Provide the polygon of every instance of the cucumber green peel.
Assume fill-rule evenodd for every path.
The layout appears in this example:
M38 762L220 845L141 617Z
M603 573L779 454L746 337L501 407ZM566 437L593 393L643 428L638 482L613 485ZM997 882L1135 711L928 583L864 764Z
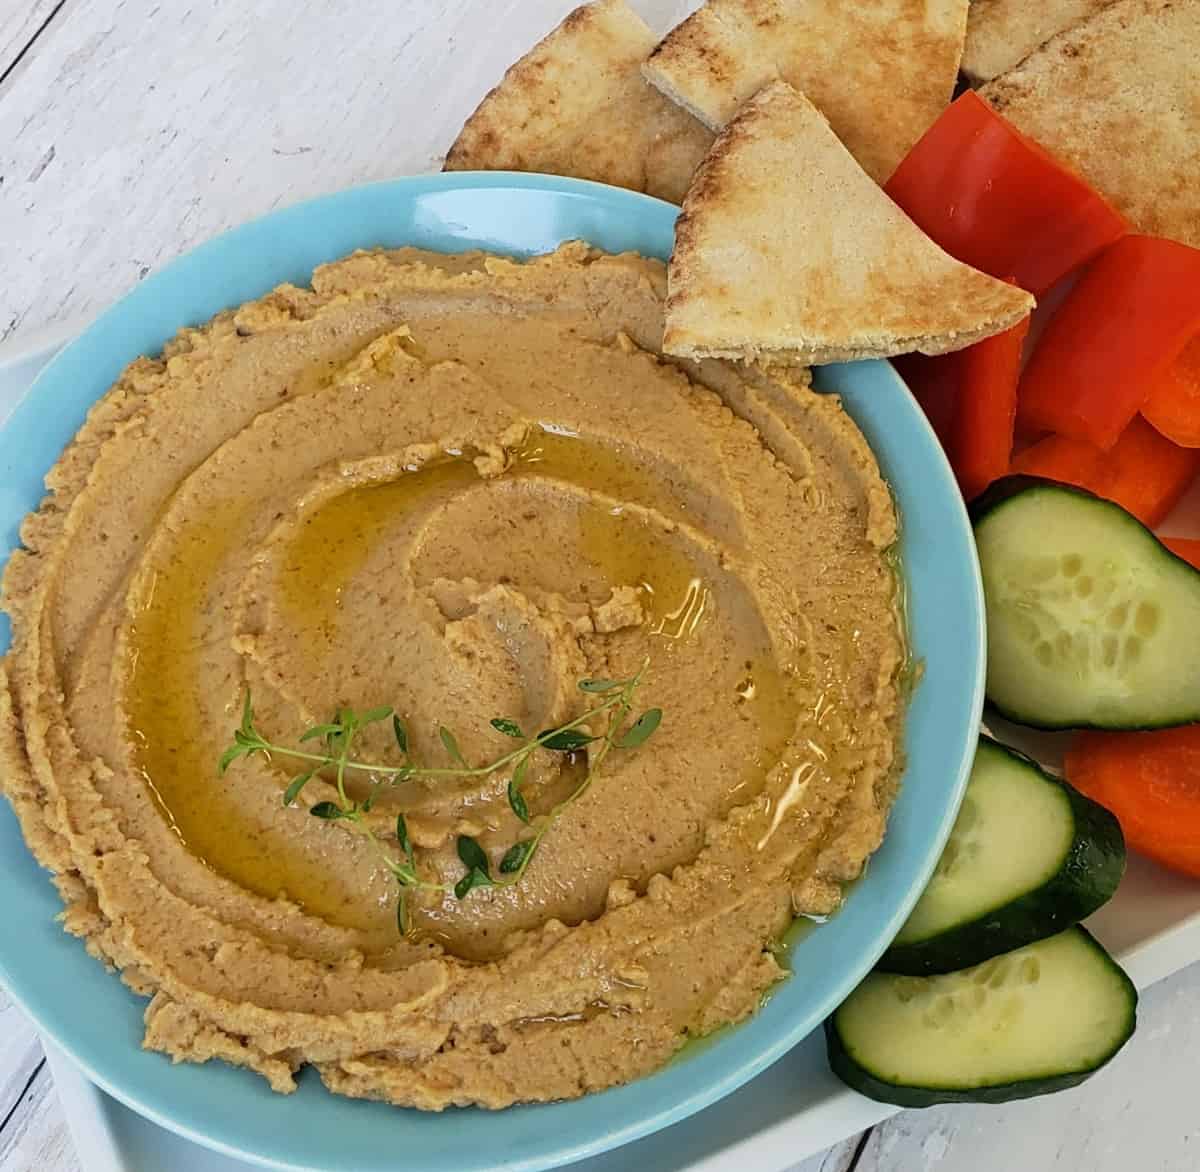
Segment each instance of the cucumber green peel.
M950 1102L1002 1102L1054 1092L1080 1083L1114 1057L1134 1031L1138 993L1127 976L1085 930L1077 926L1040 942L955 973L929 977L871 973L825 1024L830 1067L848 1086L876 1100L915 1108Z
M951 972L1055 934L1087 917L1113 897L1124 871L1126 858L1124 839L1117 819L1106 809L1042 770L1032 759L981 736L967 791L939 865L912 914L879 964L880 970L915 975Z

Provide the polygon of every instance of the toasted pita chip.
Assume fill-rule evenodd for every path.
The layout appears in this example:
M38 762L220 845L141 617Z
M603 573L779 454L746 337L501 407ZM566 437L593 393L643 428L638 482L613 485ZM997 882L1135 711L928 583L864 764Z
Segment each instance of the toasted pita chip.
M599 0L577 9L509 70L467 121L447 155L444 170L482 169L545 172L591 179L648 193L678 204L714 136L706 127L645 83L639 67L656 42L653 32L623 0Z
M975 84L985 82L1011 69L1050 38L1079 24L1111 4L1113 0L977 0L972 0L968 17L967 33L962 60L962 70Z
M957 78L967 19L967 0L711 0L667 35L643 69L647 79L710 126L719 130L756 91L779 77L801 90L822 112L862 167L881 184L950 100Z
M917 350L930 355L958 349L1013 325L1033 309L1032 296L952 259L911 222L856 163L814 105L784 82L774 82L750 101L719 137L694 178L676 228L675 249L669 265L664 350L677 356L816 363L893 355Z
M1168 237L1200 248L1200 22L1200 0L1119 0L1083 24L1048 41L1013 70L983 87L980 94L998 111L1085 177L1143 232Z

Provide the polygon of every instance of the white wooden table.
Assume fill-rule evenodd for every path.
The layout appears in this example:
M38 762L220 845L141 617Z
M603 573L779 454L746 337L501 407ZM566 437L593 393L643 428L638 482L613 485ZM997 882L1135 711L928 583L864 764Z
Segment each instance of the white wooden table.
M0 338L96 313L150 272L202 239L275 206L359 182L433 169L465 117L510 62L573 6L570 0L346 0L187 3L183 0L0 0ZM906 1113L798 1167L795 1172L1076 1172L1182 1172L1200 1167L1200 1115L1195 1108L1200 1030L1200 965L1156 986L1145 998L1140 1031L1118 1063L1075 1092L1002 1108L958 1108ZM0 1168L5 1172L87 1172L87 1155L74 1153L34 1031L0 993ZM686 0L633 0L648 19L663 30L695 5Z

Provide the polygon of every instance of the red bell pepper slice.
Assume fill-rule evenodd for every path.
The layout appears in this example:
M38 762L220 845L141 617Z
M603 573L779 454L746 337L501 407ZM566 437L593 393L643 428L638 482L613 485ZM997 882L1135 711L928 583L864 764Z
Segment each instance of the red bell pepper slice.
M1066 779L1083 793L1110 809L1116 816L1131 848L1177 871L1200 879L1200 724L1149 732L1083 733L1065 754Z
M1045 329L1020 382L1018 411L1021 425L1032 430L1050 431L1106 449L1114 444L1193 336L1200 332L1200 250L1168 239L1131 235L1120 239L1087 268Z
M943 444L965 499L971 500L1008 471L1012 453L1021 349L1030 324L1028 318L1010 329L960 351L937 357L910 355L897 359L895 364L926 413Z
M910 151L885 186L887 193L929 236L954 257L996 277L1007 278L1038 296L1128 231L1127 222L1103 197L993 110L976 94L968 90L950 105Z
M970 500L1006 473L1012 454L1022 347L1030 326L1028 317L1015 326L962 351L961 363L964 374L955 434L953 463L965 498Z
M958 398L962 381L958 356L962 351L934 357L916 353L898 356L891 360L895 369L909 388L935 432L944 450L949 452L958 414Z
M1121 506L1151 528L1162 522L1200 472L1200 449L1183 448L1170 442L1140 417L1135 417L1115 445L1107 451L1062 435L1051 435L1029 447L1013 460L1012 471L1038 476L1082 487Z
M1161 377L1150 389L1148 397L1142 408L1142 414L1157 430L1177 444L1188 447L1200 447L1200 335L1183 350L1177 360L1165 369Z
M1168 537L1160 537L1162 542L1171 552L1197 569L1200 569L1200 539L1192 538Z

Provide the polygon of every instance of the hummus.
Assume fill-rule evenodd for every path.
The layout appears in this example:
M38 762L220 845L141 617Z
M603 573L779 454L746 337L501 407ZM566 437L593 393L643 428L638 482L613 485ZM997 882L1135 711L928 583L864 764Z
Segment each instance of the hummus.
M147 998L145 1045L181 1060L223 1059L258 1071L280 1092L310 1062L333 1091L428 1109L566 1098L629 1080L660 1067L689 1039L750 1015L784 973L778 941L795 916L830 913L881 840L894 785L903 643L888 552L897 534L893 503L868 447L835 398L811 392L805 374L663 360L664 266L575 244L525 264L478 253L449 257L408 250L359 253L315 271L311 290L288 286L180 334L161 355L128 366L49 474L46 502L26 522L2 586L14 633L0 683L0 772L30 848L55 877L68 930ZM568 722L595 702L576 687L582 677L631 677L648 660L636 704L662 708L662 726L640 749L610 752L587 791L552 826L519 882L467 893L412 892L407 936L396 929L397 884L361 833L307 811L337 791L321 774L287 807L288 762L256 756L216 772L250 688L259 730L281 745L340 706L392 705L405 719L413 759L448 765L438 727L450 726L466 759L488 763L513 746L488 723L501 715L535 731ZM493 865L528 830L509 808L504 770L481 776L352 782L386 851L397 851L396 814L404 813L421 875L452 885L465 871L454 850L458 834L476 837ZM538 751L523 784L535 821L586 766L581 755ZM404 760L384 722L364 733L361 754L380 763Z

